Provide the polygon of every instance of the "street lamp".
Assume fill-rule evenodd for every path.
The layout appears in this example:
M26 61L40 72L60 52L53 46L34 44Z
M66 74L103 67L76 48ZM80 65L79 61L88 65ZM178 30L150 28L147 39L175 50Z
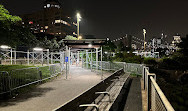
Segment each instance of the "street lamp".
M146 33L146 29L143 29L144 41L144 53L145 51L145 44L146 46L145 42L146 44L145 39Z
M92 44L89 44L88 47L91 48L92 46Z
M82 36L78 36L78 40L81 40L82 38Z
M32 49L35 51L43 51L43 49L38 47Z
M12 48L6 45L1 45L0 48L5 49L9 49Z
M81 16L78 12L77 14L77 37L79 37L79 26L80 28L79 23L81 20Z

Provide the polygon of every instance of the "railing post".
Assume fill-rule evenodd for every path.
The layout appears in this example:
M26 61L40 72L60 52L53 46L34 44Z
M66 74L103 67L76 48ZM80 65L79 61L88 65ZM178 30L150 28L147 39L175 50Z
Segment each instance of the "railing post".
M151 92L152 94L151 89L151 78L150 80L151 75L156 81L156 75L153 73L151 73L147 75L147 108L148 110L146 111L150 111L151 107Z
M47 49L47 65L49 65L49 49Z
M96 48L96 70L98 70L98 48Z
M11 50L11 59L10 57L11 61L11 66L12 64L12 56L13 58L12 54L13 56L12 52L12 48Z
M51 52L51 64L53 64L53 52Z
M29 66L29 49L27 52L27 63Z
M16 58L17 60L16 55L16 49L14 52L14 64L16 64Z
M86 67L88 70L88 50L86 50Z
M93 63L92 50L91 51L91 65L90 63L91 70L92 72Z
M145 90L147 90L147 86L148 76L147 76L149 73L149 67L145 67Z
M82 53L82 58L81 56L82 64L82 69L84 64L83 59L83 50Z

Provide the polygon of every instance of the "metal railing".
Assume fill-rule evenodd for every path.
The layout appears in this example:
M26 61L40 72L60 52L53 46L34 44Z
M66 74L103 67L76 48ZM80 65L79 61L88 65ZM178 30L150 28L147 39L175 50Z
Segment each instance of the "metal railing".
M91 64L91 61L87 63L85 61L84 63L86 68L87 68L92 70L93 69L101 70L102 67L102 70L108 70L106 71L113 70L117 70L123 68L124 70L124 72L128 72L132 74L139 75L141 75L144 81L144 88L147 92L147 107L148 111L150 110L155 111L174 111L173 107L171 105L156 82L156 75L154 73L150 73L149 70L149 68L144 66L143 64L128 63L124 62L115 62L115 63L103 61L98 61L97 65L95 60Z
M175 111L172 106L169 102L168 100L156 82L156 75L153 73L149 73L149 68L144 66L143 69L143 76L144 84L144 88L147 92L147 110L150 111L148 110L157 111Z
M142 75L143 71L143 66L145 65L132 63L120 62L116 62L102 61L103 62L99 61L98 62L94 61L90 62L92 61L87 62L85 61L82 63L84 64L83 67L93 70L101 70L101 63L102 65L102 70L108 71L113 70L117 70L123 68L124 70L124 72L130 72L132 74L138 75Z
M56 76L61 73L62 73L62 68L61 64L54 64L52 65L40 67L35 67L20 69L13 70L9 72L1 71L0 74L0 94L4 94L20 88L36 83L49 79Z

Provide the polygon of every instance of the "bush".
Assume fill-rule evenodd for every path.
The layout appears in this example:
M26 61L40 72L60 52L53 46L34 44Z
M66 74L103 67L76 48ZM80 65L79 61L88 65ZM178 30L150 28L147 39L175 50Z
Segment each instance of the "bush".
M150 58L144 58L144 64L155 65L158 63L156 61L155 58L152 58L148 57Z

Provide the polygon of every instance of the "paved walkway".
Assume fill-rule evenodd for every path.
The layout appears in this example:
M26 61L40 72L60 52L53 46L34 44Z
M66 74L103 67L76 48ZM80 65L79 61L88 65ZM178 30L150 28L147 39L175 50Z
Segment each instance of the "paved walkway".
M88 89L101 82L101 78L100 74L97 74L86 69L83 69L79 67L71 66L71 75L68 80L65 80L65 75L61 76L54 80L50 82L48 82L39 86L28 94L25 94L14 99L12 99L6 102L0 103L0 111L50 111L62 105L76 97L84 92ZM111 75L110 73L105 73L104 76L107 77Z
M136 78L134 77L131 84L127 99L124 109L124 111L142 111L142 101L141 88L141 84L139 76L138 78Z

